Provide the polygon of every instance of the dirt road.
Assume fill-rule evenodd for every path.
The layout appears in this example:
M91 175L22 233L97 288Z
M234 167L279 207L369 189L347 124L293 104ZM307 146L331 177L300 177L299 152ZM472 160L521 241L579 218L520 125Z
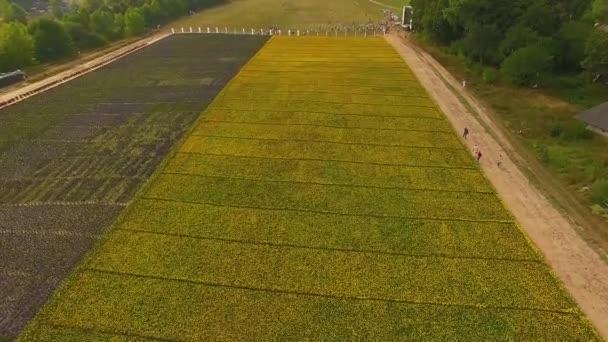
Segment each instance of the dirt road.
M608 266L602 259L578 234L575 226L554 207L547 199L528 179L513 162L515 150L480 103L471 96L453 76L428 54L415 48L404 39L396 35L390 35L386 38L397 50L446 115L458 133L466 127L472 132L465 143L472 149L476 143L483 153L482 169L517 220L587 315L594 324L604 339L608 339ZM497 167L498 155L502 155L503 167ZM472 108L476 113L471 112L468 108Z

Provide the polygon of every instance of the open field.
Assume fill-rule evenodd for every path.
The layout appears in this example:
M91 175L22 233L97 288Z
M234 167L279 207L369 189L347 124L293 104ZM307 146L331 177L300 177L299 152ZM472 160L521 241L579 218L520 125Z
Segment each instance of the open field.
M211 26L220 25L220 27L237 28L267 28L271 26L278 26L283 29L304 28L341 24L346 25L366 23L370 20L376 22L381 20L383 7L366 0L334 0L330 1L318 0L303 0L299 1L283 0L233 0L229 3L206 10L189 17L176 21L174 27L186 27Z
M20 340L156 339L171 340L247 339L496 340L599 340L598 336L513 220L447 122L395 51L383 39L274 37L211 104L188 138L132 205L103 242L30 325Z
M265 37L232 37L219 36L173 36L87 75L0 111L0 231L0 336L15 336L45 301L67 274L130 201L175 143L192 124L200 112L265 41Z

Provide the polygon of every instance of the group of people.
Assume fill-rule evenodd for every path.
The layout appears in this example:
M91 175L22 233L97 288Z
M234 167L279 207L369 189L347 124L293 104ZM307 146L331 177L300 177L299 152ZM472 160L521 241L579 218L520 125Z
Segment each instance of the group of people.
M475 144L473 149L473 153L476 160L478 164L479 164L482 157L482 153L481 150L477 144ZM463 137L466 141L469 135L469 131L468 127L464 127ZM497 165L500 169L502 166L502 154L499 154L497 162Z

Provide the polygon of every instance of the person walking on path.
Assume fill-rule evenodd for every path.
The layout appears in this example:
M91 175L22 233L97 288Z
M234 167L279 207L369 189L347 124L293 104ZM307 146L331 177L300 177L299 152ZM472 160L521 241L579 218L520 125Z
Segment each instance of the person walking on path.
M497 163L497 167L500 168L502 167L502 154L499 154L498 160Z
M475 144L473 150L473 152L475 156L476 157L479 151L479 148L477 144Z
M480 158L481 160L482 154L480 150L476 153L476 156L477 164L481 163L480 162Z
M464 129L463 137L466 141L467 139L467 137L469 133L469 130L466 126Z

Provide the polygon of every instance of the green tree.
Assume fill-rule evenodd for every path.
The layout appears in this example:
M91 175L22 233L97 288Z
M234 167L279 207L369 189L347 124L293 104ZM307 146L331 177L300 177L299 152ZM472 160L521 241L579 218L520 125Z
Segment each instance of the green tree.
M74 47L71 38L62 24L56 20L49 18L41 18L29 23L28 30L34 41L35 51L36 58L40 61L48 61L71 55L74 53Z
M10 71L30 65L34 62L34 42L27 30L26 26L18 22L14 22L12 23L5 24L0 27L0 71Z
M559 53L555 53L556 59L556 65L560 70L575 71L581 69L581 63L585 56L585 43L592 29L592 27L586 23L579 21L570 21L563 24L557 35L557 41Z
M608 0L594 0L592 4L592 14L594 19L600 23L604 24L608 24Z
M143 15L139 9L132 8L126 11L124 18L125 26L125 31L127 35L131 36L142 35L145 31L145 20Z
M608 33L596 30L594 30L589 36L586 43L585 52L585 58L582 63L583 67L590 72L595 74L608 75Z
M17 21L23 24L27 24L27 13L22 7L15 3L10 2L7 0L0 0L0 11L2 14L2 18L5 23L14 22L12 21Z
M546 48L540 45L533 45L535 46L524 47L517 50L504 60L501 67L501 71L504 76L513 83L517 85L533 85L540 81L553 66L553 59L549 52Z
M93 32L91 32L81 25L80 23L76 22L66 21L64 25L67 31L75 46L80 50L92 48L96 48L101 47L107 44L107 40L103 37Z
M526 26L523 24L516 24L509 29L506 33L505 37L500 44L499 49L500 53L504 59L506 58L515 51L520 48L533 45L538 44L541 39L540 35L535 31L531 28Z
M475 25L467 32L462 42L461 51L467 57L482 64L493 65L499 63L501 58L498 52L499 45L503 37L495 25Z
M98 9L91 13L90 20L90 29L95 32L107 38L112 38L114 34L114 13L103 7Z
M49 7L51 12L53 16L59 19L63 18L64 12L63 5L61 1L62 0L50 0L49 3Z

